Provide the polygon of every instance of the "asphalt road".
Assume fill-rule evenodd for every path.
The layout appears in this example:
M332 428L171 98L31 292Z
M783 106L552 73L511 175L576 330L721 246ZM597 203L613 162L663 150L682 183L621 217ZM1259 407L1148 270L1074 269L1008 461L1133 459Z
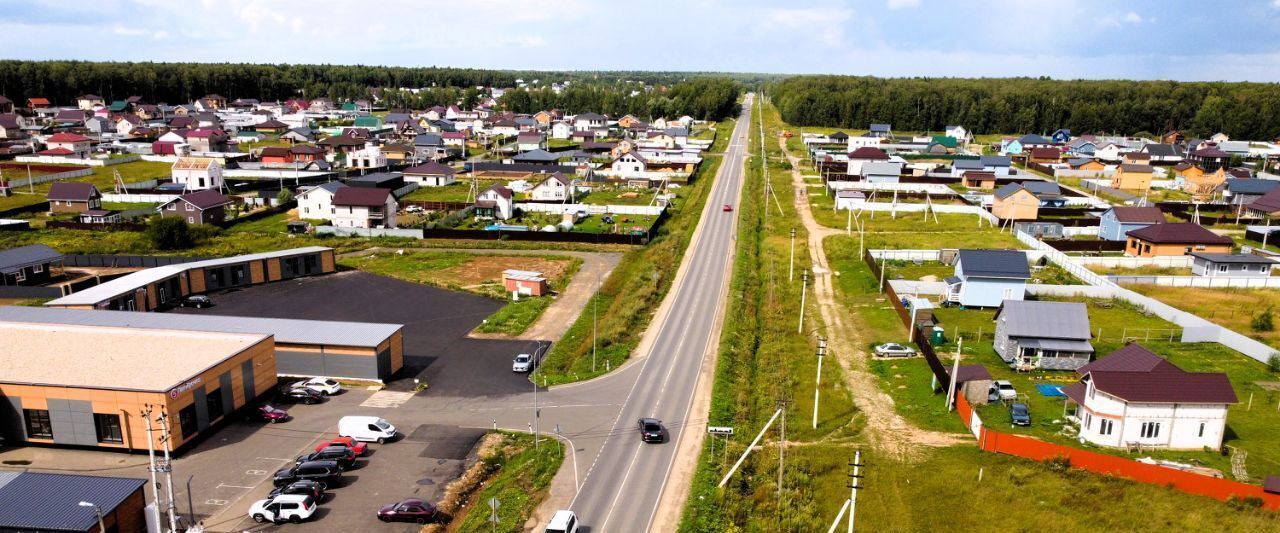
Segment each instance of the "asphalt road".
M717 340L712 337L717 310L723 305L735 237L737 212L722 212L723 205L736 203L742 184L750 111L749 105L744 107L734 130L700 224L702 232L685 257L689 267L683 279L678 280L669 314L651 326L659 329L637 379L627 393L608 437L570 507L578 516L581 523L594 533L613 531L644 532L650 528L677 452L676 444L685 429L702 360L709 346ZM653 417L663 420L669 431L668 442L660 444L641 443L635 426L638 418Z

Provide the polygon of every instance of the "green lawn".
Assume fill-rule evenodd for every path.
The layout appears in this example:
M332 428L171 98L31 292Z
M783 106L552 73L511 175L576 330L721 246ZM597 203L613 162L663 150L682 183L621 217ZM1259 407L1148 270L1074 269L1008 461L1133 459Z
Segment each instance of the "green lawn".
M933 279L925 281L940 281L954 273L955 267L938 261L922 261L918 264L912 261L900 260L881 261L885 268L885 279L923 280L930 275ZM1052 264L1044 267L1033 267L1031 281L1035 283L1061 285L1078 285L1083 283L1070 273L1056 265Z
M117 165L102 167L92 167L92 175L64 181L86 182L93 183L100 191L107 192L114 190L114 171L119 171L126 184L161 178L168 178L171 174L172 163L137 161ZM0 197L0 211L44 202L52 183L44 183L29 187L20 187L15 189L13 195L8 197ZM5 173L8 178L25 178L25 171L20 175L16 176ZM69 169L78 167L70 166ZM33 190L35 194L29 194Z
M117 210L121 211L154 208L159 204L154 203L138 202L129 203L125 202L102 202L102 209L107 210Z
M523 530L524 524L545 496L551 481L564 460L565 449L557 439L545 436L540 439L538 449L534 448L532 435L515 433L502 433L503 441L492 455L481 458L484 470L492 475L483 486L471 499L470 509L454 531L464 532L487 533L493 530L508 532ZM500 504L497 510L498 520L496 524L489 522L490 510L487 502L496 497Z
M471 184L471 179L464 179L449 185L437 187L420 187L402 199L409 201L458 202L467 202ZM476 193L482 192L494 185L506 185L507 181L495 180L479 180L476 186Z
M580 200L582 203L596 205L637 205L642 206L651 205L656 191L645 189L617 188L606 188L602 185ZM685 189L684 187L669 192L681 195Z
M486 319L476 330L482 333L494 333L514 336L522 333L537 320L553 301L550 297L528 297L514 302L509 302Z

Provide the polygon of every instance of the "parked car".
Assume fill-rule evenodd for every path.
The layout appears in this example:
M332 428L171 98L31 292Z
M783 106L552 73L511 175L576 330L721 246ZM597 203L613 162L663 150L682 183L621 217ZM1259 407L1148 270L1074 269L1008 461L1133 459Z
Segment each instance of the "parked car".
M290 417L289 416L287 411L264 404L259 407L259 414L262 419L270 423L274 423L286 420Z
M571 511L567 510L559 510L554 514L552 519L545 530L545 533L577 533L578 529L578 521L575 514Z
M269 521L276 523L288 521L299 523L311 517L317 508L316 500L310 495L284 494L275 497L257 501L251 505L248 514L256 522L261 523Z
M989 388L989 401L1010 401L1017 398L1017 392L1011 383L1006 380L999 380L992 382Z
M723 209L721 209L725 212L732 212L734 207L730 204L724 204Z
M377 517L384 522L398 521L422 524L434 521L438 518L440 514L436 506L424 500L415 498L409 498L396 503L382 506L377 513Z
M296 460L296 464L302 464L306 462L317 461L334 461L345 470L350 469L354 466L357 458L356 452L350 448L339 446L331 446L318 451L300 456Z
M350 437L358 441L384 443L395 438L396 434L396 428L385 420L378 417L368 416L343 416L339 422L339 436Z
M410 205L405 208L405 213L420 213L425 211L422 205Z
M182 307L189 307L201 309L211 307L213 305L212 301L208 296L202 295L192 295L184 298L179 301L179 305Z
M326 488L334 485L340 480L343 470L335 461L309 461L301 464L283 468L277 471L273 476L273 485L277 487L285 486L301 480L307 480L319 482Z
M324 396L320 393L305 387L283 387L277 397L282 400L294 403L300 403L308 405L318 403L324 400Z
M663 426L661 421L653 418L640 418L637 423L643 442L663 443L666 439L666 430Z
M1029 412L1029 407L1026 403L1013 403L1010 408L1010 414L1013 425L1020 426L1029 426L1031 423L1031 418Z
M343 389L340 383L336 379L325 377L315 377L304 381L297 382L292 385L295 388L304 388L312 390L326 396L335 395L341 393Z
M282 494L289 495L311 495L318 503L326 490L324 485L318 482L310 480L301 480L273 489L268 496L268 500Z
M363 456L367 451L367 444L357 441L349 437L338 437L320 443L315 447L315 451L320 451L327 447L336 446L340 446L350 448L355 452L357 456Z
M876 346L874 350L876 355L882 357L910 357L916 355L916 350L912 347L896 343L885 343Z
M512 369L513 372L522 373L533 371L534 363L532 355L526 353L522 353L517 355L513 362Z

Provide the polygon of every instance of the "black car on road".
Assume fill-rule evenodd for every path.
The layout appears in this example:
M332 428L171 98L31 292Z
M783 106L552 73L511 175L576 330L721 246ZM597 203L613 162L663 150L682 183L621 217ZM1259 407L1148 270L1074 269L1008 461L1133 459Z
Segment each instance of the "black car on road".
M301 480L273 489L268 496L268 499L273 499L277 496L282 494L297 495L307 495L312 496L318 502L326 490L326 486L319 482L310 480Z
M640 418L637 423L641 436L643 442L654 443L661 443L666 441L667 432L661 421L653 418Z
M298 403L310 405L324 401L325 396L319 392L305 387L281 387L279 394L277 395L280 400L294 403Z
M301 464L314 461L334 461L345 470L350 469L355 465L357 456L354 450L348 447L336 446L330 446L309 454L305 454L298 457L295 464Z
M204 295L194 295L184 298L178 302L181 307L190 307L200 309L212 307L213 303L209 297Z
M315 481L322 484L326 488L335 485L341 478L343 470L336 461L309 461L301 464L281 469L273 475L273 485L277 487L285 486L302 480Z

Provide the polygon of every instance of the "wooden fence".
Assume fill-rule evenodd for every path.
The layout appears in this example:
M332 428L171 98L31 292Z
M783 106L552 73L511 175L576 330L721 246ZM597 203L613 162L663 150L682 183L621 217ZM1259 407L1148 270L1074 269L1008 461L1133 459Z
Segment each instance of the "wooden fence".
M939 383L949 383L950 375L944 364L942 364L925 333L911 323L911 312L903 306L902 298L893 290L890 280L884 279L880 285L880 289L886 296L901 321L909 330L909 336L916 345ZM863 259L877 279L882 279L882 268L875 260L869 250L864 250Z

